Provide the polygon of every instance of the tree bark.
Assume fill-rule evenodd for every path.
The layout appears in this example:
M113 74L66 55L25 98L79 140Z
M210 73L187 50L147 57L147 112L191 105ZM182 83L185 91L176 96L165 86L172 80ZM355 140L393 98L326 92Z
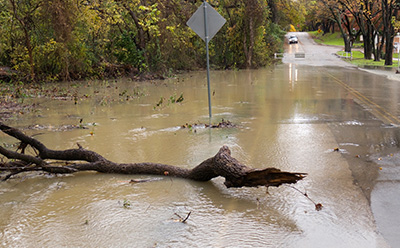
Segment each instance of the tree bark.
M394 3L391 1L384 0L380 3L382 3L382 14L384 29L384 34L386 42L385 49L385 65L392 65L393 63L393 50L394 46L393 45L394 35L395 35L392 17L396 17L398 12L397 8L395 8Z
M39 141L26 135L19 130L8 126L0 122L0 130L4 133L17 139L21 142L21 151L12 151L0 146L0 153L9 160L0 158L0 171L5 171L10 173L2 180L7 180L12 176L22 172L33 171L43 171L56 174L64 174L73 173L81 171L95 171L103 173L132 174L140 174L159 175L177 177L199 181L208 181L216 177L221 176L225 178L225 183L226 187L244 187L273 186L277 187L283 184L293 184L305 177L307 173L287 172L275 168L255 169L248 167L232 157L230 149L226 146L221 147L215 156L205 160L201 163L192 169L187 169L165 164L153 163L135 163L121 164L110 161L95 152L83 148L78 144L78 149L58 150L53 150L49 149ZM36 156L24 154L25 147L29 145L37 152ZM55 161L63 161L63 165L53 166Z
M372 59L373 47L374 43L373 36L373 30L369 23L365 21L364 22L366 25L366 33L365 31L363 35L364 51L364 58L369 60Z

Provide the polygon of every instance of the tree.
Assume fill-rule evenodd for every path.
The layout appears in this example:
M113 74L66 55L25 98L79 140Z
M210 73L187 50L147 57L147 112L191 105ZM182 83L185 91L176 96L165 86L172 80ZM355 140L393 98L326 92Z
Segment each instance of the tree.
M276 2L278 0L268 0L267 3L268 1L268 6L270 10L271 14L270 19L273 23L278 24L279 21L278 16L278 8Z
M321 23L325 18L328 14L319 14L320 10L322 9L322 10L326 9L322 3L318 1L314 0L315 1L307 1L305 6L306 10L305 22L304 24L305 30L311 31L318 30L319 27Z
M392 65L393 63L393 50L394 28L394 24L395 24L394 20L398 13L398 1L392 0L381 0L382 16L383 28L384 26L383 32L383 36L384 36L386 40L385 53L385 65Z
M320 29L324 32L324 36L327 33L331 32L335 32L335 19L332 15L332 13L331 9L335 9L338 8L338 4L333 1L318 1L318 5L316 11L315 10L315 15L310 18L315 18L316 22L315 26L316 26L314 30ZM333 12L336 14L336 11Z
M350 36L351 30L346 31L344 30L344 26L348 27L348 29L350 28L349 21L344 9L339 5L338 5L333 1L321 0L324 4L329 10L333 20L337 23L344 41L345 47L345 52L351 52L351 41ZM343 25L342 20L346 20L348 25Z
M378 7L378 5L376 1L366 0L364 0L363 4L364 8L363 14L364 16L368 34L366 37L369 38L369 43L370 45L369 49L371 49L371 53L374 54L374 60L379 61L380 57L381 56L379 47L376 41L378 40L379 32L378 28L378 24L381 20L381 11ZM385 41L385 37L382 37L381 43L382 45Z
M308 2L307 0L300 0L296 1L288 0L272 0L269 4L269 6L272 6L272 10L277 10L273 15L276 22L274 22L278 24L286 30L288 30L290 25L294 25L297 29L301 29L305 22L306 11L306 7Z
M100 155L92 151L84 149L78 144L79 149L72 149L61 151L53 150L49 149L39 141L26 135L17 129L8 126L0 122L0 130L4 133L17 139L21 142L17 151L12 151L0 146L0 154L10 160L0 159L0 171L6 171L11 172L2 180L6 180L19 173L33 171L43 171L55 174L68 174L80 171L95 171L105 173L134 174L145 174L160 175L184 178L199 181L207 181L219 176L225 177L225 185L228 187L244 187L273 186L277 187L283 184L293 184L305 177L306 173L299 173L285 172L275 168L267 168L262 170L252 169L246 166L231 156L230 148L223 146L215 156L204 161L192 169L185 169L169 165L154 163L141 163L121 164L115 163L106 159ZM34 149L36 155L30 155L25 153L28 146ZM59 164L64 160L64 165L53 165L47 160L57 160Z
M337 2L347 10L347 14L352 16L356 22L363 36L364 48L364 58L367 59L371 59L372 55L371 39L370 35L371 35L369 26L367 26L365 20L363 11L365 10L364 2L360 0L337 0Z
M70 0L6 0L0 2L0 65L10 67L18 72L19 79L28 79L38 81L52 81L82 79L88 77L94 78L115 77L146 73L162 76L178 70L190 70L205 66L205 51L203 43L185 24L198 7L199 1L163 0L84 0L80 1ZM267 0L226 0L208 2L229 21L210 43L210 57L215 68L255 68L267 65L272 59L272 54L280 50L283 39L278 25L272 25L269 17L270 11ZM278 2L285 1L285 5L291 8L286 12L298 21L294 14L295 6L286 0L275 0L277 9L282 7ZM279 13L279 18L285 19L284 14Z
M40 1L31 0L25 1L21 3L14 0L8 0L10 5L12 17L16 20L15 24L19 27L20 31L22 31L20 38L23 42L25 44L23 48L19 48L26 51L28 58L28 68L30 80L35 80L35 68L33 54L34 45L32 41L32 33L34 30L37 11L41 6L42 2ZM18 43L13 41L13 45L14 44ZM20 55L24 56L23 54ZM14 24L14 22L11 23Z
M257 40L260 36L262 43L263 33L259 31L263 31L263 25L268 13L264 0L249 0L251 1L246 1L244 13L243 24L243 32L244 30L243 38L243 42L244 52L246 60L245 64L247 68L253 68L254 64L253 58L256 47Z
M398 14L399 2L398 0L382 0L378 1L368 0L319 0L331 9L332 16L339 24L347 29L344 35L345 39L345 50L348 51L348 45L347 38L353 41L357 37L360 32L363 36L364 48L364 59L372 59L372 53L376 61L379 61L381 57L383 48L385 48L385 65L391 65L393 57L393 41L396 19ZM355 21L356 22L358 30L351 24ZM344 7L345 11L339 11L337 10Z
M383 8L383 3L388 1L383 1L380 6L378 1L366 0L337 0L338 3L345 7L351 16L356 22L359 29L363 36L364 48L364 59L371 59L374 53L375 60L379 60L380 56L380 52L382 48L383 44L388 44L389 48L390 48L392 41L387 39L389 35L383 35L379 47L376 41L379 34L383 32L380 31L381 24L379 24L383 22L383 27L385 31L387 26L390 29L388 21L384 21L386 14L390 20L393 15L393 10L386 9L388 10L384 11ZM386 4L387 7L391 4Z

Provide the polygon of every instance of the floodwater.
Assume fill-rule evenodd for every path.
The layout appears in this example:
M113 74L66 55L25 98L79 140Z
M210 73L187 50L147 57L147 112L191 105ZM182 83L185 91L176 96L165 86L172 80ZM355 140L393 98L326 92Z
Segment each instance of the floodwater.
M220 129L180 129L183 124L209 123L205 72L189 73L170 80L140 83L124 80L113 82L82 82L74 85L78 92L77 104L72 100L40 100L40 110L5 123L20 128L32 127L24 130L52 149L76 148L78 143L85 148L93 150L116 162L156 162L192 168L213 155L225 144L231 148L233 157L253 168L275 167L283 170L308 173L307 177L293 186L324 206L321 211L316 211L313 203L293 188L288 187L270 188L268 195L264 187L231 189L224 188L222 177L208 182L197 182L166 177L105 174L90 172L79 173L69 176L22 176L0 183L0 246L5 247L364 247L390 247L377 230L368 199L354 180L350 166L344 155L345 149L338 152L332 151L337 147L360 149L357 143L339 143L335 130L357 127L368 121L376 121L369 112L363 110L345 88L341 87L332 77L339 77L344 71L350 76L361 72L344 69L336 74L335 70L289 64L284 64L265 69L237 71L215 71L211 72L213 124L225 119L237 124L238 128ZM88 129L59 130L65 125L79 125L80 119ZM129 179L154 178L159 180L144 183L128 184ZM0 133L1 143L11 144L15 141ZM170 98L178 98L181 94L185 99L180 103L171 103ZM184 218L191 212L185 223L179 222L179 217ZM330 75L320 72L325 69Z

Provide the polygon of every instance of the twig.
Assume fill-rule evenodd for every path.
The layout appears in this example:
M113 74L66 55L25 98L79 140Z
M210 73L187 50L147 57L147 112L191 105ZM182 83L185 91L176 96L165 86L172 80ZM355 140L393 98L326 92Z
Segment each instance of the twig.
M9 174L2 179L2 181L6 182L4 181L6 181L12 176L18 173L11 173Z
M5 177L1 180L5 182L6 181L11 178L11 177L20 173L24 172L24 170L20 170L22 171L16 171L9 174L5 176Z
M186 218L182 220L182 224L183 222L184 224L189 217L191 213L192 212L189 212L186 217Z
M321 203L317 203L310 198L307 193L304 193L295 187L290 185L284 185L291 188L297 191L303 195L308 199L315 205L315 209L318 211L322 210L323 206Z
M151 205L150 203L149 205L144 212L146 213L149 208L150 210Z
M178 221L183 223L187 222L186 221L189 217L191 213L191 210L184 219L179 215L177 213L173 213L180 218L179 219Z

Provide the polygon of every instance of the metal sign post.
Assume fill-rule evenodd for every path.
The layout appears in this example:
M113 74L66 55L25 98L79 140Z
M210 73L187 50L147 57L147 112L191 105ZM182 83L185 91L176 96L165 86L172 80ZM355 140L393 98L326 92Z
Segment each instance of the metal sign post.
M192 16L188 21L187 24L191 29L205 41L206 45L207 72L208 99L209 108L209 112L210 124L212 115L211 110L210 76L209 61L209 50L208 43L225 23L226 21L214 8L205 1L203 3Z
M211 107L211 103L210 84L210 77L209 58L209 48L208 43L209 41L208 36L208 32L207 13L207 6L205 3L207 2L204 2L203 6L204 10L204 28L205 34L206 52L207 71L207 78L208 96L209 114L209 119L210 123L209 123L211 126L211 120L212 114Z
M396 51L398 54L398 68L396 73L398 73L400 69L400 33L396 33L398 34L394 37L395 39L394 46L396 50Z

